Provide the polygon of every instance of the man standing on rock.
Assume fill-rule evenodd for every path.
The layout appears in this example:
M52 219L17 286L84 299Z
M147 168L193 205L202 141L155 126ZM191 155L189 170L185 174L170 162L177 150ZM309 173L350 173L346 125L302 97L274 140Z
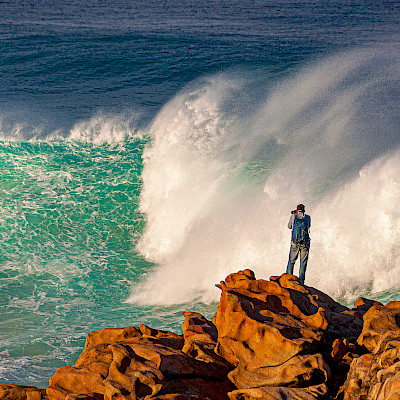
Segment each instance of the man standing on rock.
M309 215L305 214L305 206L302 204L298 204L296 210L291 212L291 216L287 228L292 229L291 244L286 273L293 274L293 268L300 252L300 262L299 279L304 285L305 275L308 259L310 244L309 230L310 232L311 219Z

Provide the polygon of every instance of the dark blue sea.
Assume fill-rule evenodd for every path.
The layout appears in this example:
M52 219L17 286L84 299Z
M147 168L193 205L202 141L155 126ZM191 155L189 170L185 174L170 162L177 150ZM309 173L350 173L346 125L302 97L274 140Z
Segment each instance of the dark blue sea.
M384 301L400 300L400 51L400 3L396 1L202 0L129 1L125 0L0 0L0 382L45 386L59 366L75 364L89 330L140 324L179 332L183 310L199 311L210 318L216 310L219 291L214 285L231 273L244 268L253 268L258 279L285 272L291 237L287 225L291 210L301 202L311 216L311 250L305 283L323 290L347 306L360 295Z

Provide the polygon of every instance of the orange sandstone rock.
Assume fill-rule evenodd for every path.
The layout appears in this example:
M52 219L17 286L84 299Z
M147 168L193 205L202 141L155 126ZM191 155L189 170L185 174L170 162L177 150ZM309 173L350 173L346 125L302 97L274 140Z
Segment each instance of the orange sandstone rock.
M104 378L99 374L85 369L81 369L73 367L60 367L49 381L49 386L46 391L48 397L52 400L64 400L67 395L71 393L94 393L98 395L105 395Z
M191 382L185 394L196 396L203 391L207 393L214 393L212 399L218 400L226 398L226 393L233 388L226 376L230 368L228 364L214 353L215 344L207 343L212 346L209 350L199 347L196 355L192 356L196 348L187 349L187 353L183 352L184 342L183 337L169 332L155 330L143 325L135 329L111 329L94 332L90 334L83 352L77 361L75 367L65 367L59 368L50 380L50 387L46 390L50 400L63 400L68 397L68 400L133 400L145 398L173 398L179 394L170 391L179 386L177 382ZM215 383L224 390L214 388ZM224 396L214 394L224 391ZM195 347L195 341L190 343ZM197 384L198 390L193 389Z
M380 338L372 354L365 354L352 362L348 376L343 388L342 392L344 400L394 400L400 398L400 329L396 330L388 330Z
M218 341L216 352L237 367L228 375L237 388L251 388L265 386L298 386L324 383L329 377L329 368L318 353L324 337L323 332L328 327L328 318L325 310L318 306L311 294L294 276L285 274L281 277L271 281L255 280L253 275L246 270L229 276L220 286L222 292L215 319L215 323L218 330ZM307 362L301 363L305 356L309 354Z
M331 355L332 360L335 364L344 359L344 357L350 353L351 354L355 354L356 352L356 347L354 344L350 343L345 339L336 339L333 344L330 356Z
M46 389L40 389L34 386L29 386L10 384L0 384L0 400L41 400L45 399L46 395Z
M229 374L230 380L239 388L250 388L268 386L283 386L302 387L309 386L316 382L327 382L330 376L330 371L329 367L320 354L315 354L311 355L298 355L291 358L281 365L275 366L256 368L253 370L247 365L239 364L239 366Z
M227 380L219 382L205 380L197 378L191 379L183 379L173 380L165 384L159 393L156 395L146 398L146 400L203 400L207 399L212 400L228 400L227 393L233 390L234 386Z
M101 330L95 331L90 332L87 336L85 347L86 348L97 345L103 343L110 343L123 340L128 339L145 336L148 336L160 338L164 338L181 341L183 345L183 340L182 336L174 333L155 329L149 327L143 324L138 327L130 326L123 328L106 328Z
M228 393L230 400L316 400L326 398L327 392L327 388L325 384L318 385L305 388L276 387L264 387L249 389L236 390Z
M355 308L350 310L316 289L302 285L295 276L287 274L271 277L270 281L258 279L249 269L230 275L218 286L222 292L217 311L211 322L197 312L184 312L183 335L151 328L145 325L122 328L108 328L90 333L83 351L74 367L60 367L51 379L47 394L50 400L227 400L228 396L232 400L269 399L288 399L319 400L331 395L335 395L351 363L352 368L340 394L347 400L373 400L383 393L388 396L397 396L398 384L398 336L385 334L387 329L396 329L400 303L392 302L384 307L378 303L360 297L355 303ZM374 354L358 357L354 343L358 337L361 345L375 350ZM10 400L25 400L26 398L10 398ZM331 368L335 377L330 378ZM385 322L378 320L384 316ZM375 397L356 397L370 395ZM34 398L26 400L45 400Z
M183 312L185 319L181 326L183 331L183 335L185 339L185 343L182 349L182 352L197 360L201 361L210 365L218 366L221 376L227 376L228 372L232 370L233 366L220 356L216 354L215 350L218 332L214 324L199 313L193 312Z
M96 393L82 393L84 394L78 393L72 393L68 395L67 394L66 400L103 400L104 398L105 397L100 394Z
M183 312L185 319L181 326L183 333L184 340L192 336L196 336L196 340L209 341L217 342L218 333L217 330L213 323L200 314L196 312Z
M354 303L354 310L355 310L362 315L363 315L373 306L383 306L380 302L373 300L367 299L363 297L359 297Z
M364 323L362 332L357 341L360 346L364 346L368 351L373 352L380 338L389 330L396 330L400 329L400 302L392 301L385 306L377 305L372 306L364 315Z

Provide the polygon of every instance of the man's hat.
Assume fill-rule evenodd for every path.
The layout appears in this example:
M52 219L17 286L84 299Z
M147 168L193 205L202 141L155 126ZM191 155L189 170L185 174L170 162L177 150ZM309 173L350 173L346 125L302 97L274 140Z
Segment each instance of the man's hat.
M300 211L304 211L305 210L305 206L302 204L298 204L297 206L297 210Z

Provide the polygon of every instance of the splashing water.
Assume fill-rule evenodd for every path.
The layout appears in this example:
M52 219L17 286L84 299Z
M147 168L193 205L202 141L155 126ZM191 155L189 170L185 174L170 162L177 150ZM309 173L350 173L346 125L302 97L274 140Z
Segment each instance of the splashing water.
M312 246L306 282L348 302L358 295L385 290L398 286L397 278L400 258L396 243L400 229L400 217L395 200L400 194L399 107L400 60L391 47L382 50L370 49L343 54L309 65L298 73L276 84L251 77L225 74L206 78L193 84L165 106L148 130L153 142L144 151L143 188L140 199L140 209L146 216L147 224L137 248L147 259L159 265L141 284L134 286L129 302L168 304L198 300L209 301L216 299L219 293L214 284L231 272L246 267L253 268L259 278L282 273L286 267L290 234L286 226L290 211L300 202L305 203L312 218Z
M382 301L400 299L397 279L399 218L397 213L399 148L398 136L399 39L398 8L396 2L311 2L300 8L297 1L259 2L184 2L136 2L122 0L103 2L1 2L0 91L0 262L0 381L46 387L57 366L74 365L90 330L144 323L157 328L179 331L183 310L197 311L210 318L214 313L219 292L213 285L238 268L251 267L260 279L284 272L287 261L290 234L286 226L290 211L299 202L305 203L312 218L312 246L306 282L328 292L343 303L365 294ZM336 53L351 46L362 49L343 54ZM323 55L338 55L303 64Z
M76 122L71 129L50 131L6 118L0 123L1 211L0 221L1 261L0 378L8 382L34 383L44 387L57 366L73 364L81 350L87 332L107 326L123 326L144 323L163 329L178 329L182 310L196 310L209 317L214 313L219 291L214 285L228 274L242 268L252 268L260 279L285 272L289 247L290 233L286 226L290 211L300 202L305 203L312 218L312 248L305 282L327 292L342 302L349 302L361 294L385 301L399 298L398 282L399 254L397 243L400 227L396 201L400 194L400 164L398 103L399 59L389 48L378 51L370 49L343 54L311 64L298 73L277 82L259 72L238 71L205 77L194 82L164 106L149 126L138 123L140 115L136 113L115 114L98 112L91 118Z

